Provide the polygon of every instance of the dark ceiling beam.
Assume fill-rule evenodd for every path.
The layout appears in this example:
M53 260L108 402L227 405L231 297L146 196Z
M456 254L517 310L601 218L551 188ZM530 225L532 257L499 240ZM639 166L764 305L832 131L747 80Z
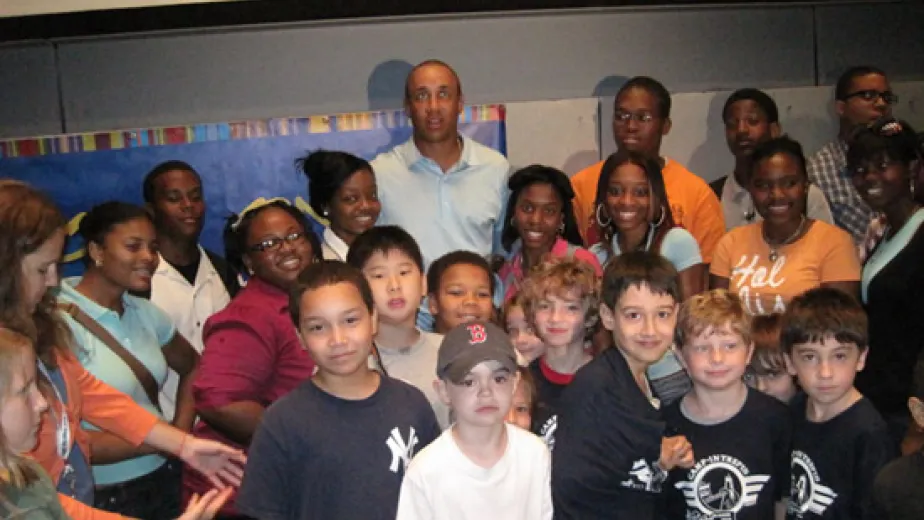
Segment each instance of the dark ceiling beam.
M248 0L248 1L195 4L54 14L0 19L0 42L9 42L163 31L325 20L345 20L389 16L483 13L524 10L549 10L575 8L623 6L627 7L717 4L753 4L753 0L440 0ZM764 0L761 4L775 3L788 4L797 0Z

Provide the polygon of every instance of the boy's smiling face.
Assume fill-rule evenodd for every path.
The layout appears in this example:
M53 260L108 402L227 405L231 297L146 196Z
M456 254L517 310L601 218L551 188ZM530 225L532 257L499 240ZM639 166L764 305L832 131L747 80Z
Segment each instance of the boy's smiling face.
M822 341L794 344L791 353L787 354L790 373L798 378L800 385L814 402L824 405L833 405L845 398L853 387L855 375L864 368L868 350L860 350L856 344L839 342L832 336L826 336Z
M562 348L578 343L583 344L585 332L585 315L587 311L587 304L576 289L571 289L559 294L547 294L536 302L534 306L533 317L538 335L547 348Z
M338 376L347 376L355 374L367 365L375 330L375 315L369 312L357 286L347 282L333 284L307 290L301 296L298 332L304 346L318 366L319 371Z
M680 348L682 362L694 383L711 390L724 390L743 383L743 378L754 347L746 342L727 325L719 328L707 327Z
M612 333L615 344L625 357L633 373L641 372L661 359L673 342L677 318L678 304L670 294L661 294L653 293L647 284L631 285L617 300L614 309L610 309L604 304L600 306L600 316L603 326Z
M444 271L441 277L439 290L430 296L429 303L431 313L436 317L436 332L445 332L462 323L474 321L490 321L493 316L493 296L491 290L490 274L478 266L460 263L451 266Z

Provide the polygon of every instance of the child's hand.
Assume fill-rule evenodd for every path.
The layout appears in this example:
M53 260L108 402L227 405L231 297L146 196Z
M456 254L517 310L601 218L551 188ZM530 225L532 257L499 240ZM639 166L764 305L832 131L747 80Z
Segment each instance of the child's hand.
M226 487L220 491L214 488L200 497L194 494L190 499L186 511L176 520L212 520L231 495L234 488L230 487Z
M664 471L670 471L676 467L685 468L689 468L693 466L695 460L691 444L684 436L662 437L661 454L658 463Z

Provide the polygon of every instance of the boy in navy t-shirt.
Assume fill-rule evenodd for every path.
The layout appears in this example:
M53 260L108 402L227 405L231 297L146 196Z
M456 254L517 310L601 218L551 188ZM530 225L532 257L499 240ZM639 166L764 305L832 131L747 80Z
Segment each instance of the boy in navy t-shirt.
M679 400L665 408L664 415L668 425L691 441L696 458L694 466L687 470L674 470L664 492L670 519L702 520L713 519L764 520L783 517L786 505L784 498L789 492L789 446L791 434L791 420L787 406L770 396L746 386L743 377L754 349L750 329L751 322L738 295L719 289L693 296L682 304L678 320L679 359L693 381L693 388Z
M679 296L676 271L668 261L654 252L629 252L614 258L606 267L602 281L600 315L602 325L611 332L616 347L606 350L578 371L562 396L552 466L552 492L555 520L650 520L656 517L659 493L669 471L675 467L692 467L694 455L689 442L682 436L666 437L658 401L652 393L646 374L647 368L662 359L674 338Z
M811 519L847 520L880 520L871 511L872 484L878 473L896 454L886 423L870 402L853 386L856 373L863 369L868 350L867 317L861 306L852 296L833 288L816 288L808 291L792 300L783 317L781 341L791 373L796 376L805 394L796 397L791 405L794 419L791 464L791 487L787 518L794 520Z
M411 457L441 434L433 411L423 393L406 383L380 375L368 365L375 328L372 292L362 272L341 262L325 261L305 269L290 296L290 313L304 345L318 366L317 373L267 410L251 444L248 463L236 506L241 513L262 520L335 520L372 519L391 520L395 518L401 482Z

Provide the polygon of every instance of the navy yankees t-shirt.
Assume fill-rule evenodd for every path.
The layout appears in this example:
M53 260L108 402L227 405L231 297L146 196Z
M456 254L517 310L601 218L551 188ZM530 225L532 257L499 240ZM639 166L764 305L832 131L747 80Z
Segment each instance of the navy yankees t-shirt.
M309 380L275 403L267 410L250 446L244 478L236 503L240 513L262 520L379 520L393 520L396 514L401 482L406 468L412 456L438 437L440 429L431 406L420 390L398 380L382 375L379 387L369 398L354 401L338 398L322 390Z

